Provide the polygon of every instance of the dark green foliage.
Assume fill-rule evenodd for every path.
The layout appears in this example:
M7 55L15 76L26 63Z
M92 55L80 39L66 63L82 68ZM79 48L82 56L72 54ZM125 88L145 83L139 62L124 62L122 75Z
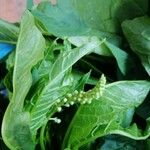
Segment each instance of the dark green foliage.
M0 42L14 44L17 48L0 62L0 106L1 128L0 149L7 150L7 147L12 150L32 150L36 149L47 150L116 150L150 150L149 140L150 132L150 105L149 100L150 82L149 78L150 72L150 19L148 15L148 0L71 0L58 0L56 4L52 4L49 2L43 2L36 6L32 7L34 1L28 0L28 10L25 11L19 26L14 25L1 20L0 23Z

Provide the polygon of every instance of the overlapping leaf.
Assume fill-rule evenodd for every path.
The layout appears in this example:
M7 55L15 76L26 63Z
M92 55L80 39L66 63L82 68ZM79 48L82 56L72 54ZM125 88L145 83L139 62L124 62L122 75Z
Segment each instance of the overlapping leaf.
M0 20L0 42L9 43L15 44L17 41L19 32L19 28L13 24L7 22L3 20Z
M96 36L101 39L105 39L107 44L103 44L93 52L106 56L113 56L116 58L119 68L124 75L131 69L132 63L131 59L127 53L118 48L120 43L120 39L116 36L120 31L120 24L123 20L127 19L131 19L138 16L146 14L147 8L146 4L149 2L147 0L141 1L133 1L129 0L125 1L117 0L109 0L105 1L101 0L91 0L87 2L78 0L58 0L56 5L53 5L47 2L41 4L36 8L32 12L39 22L43 25L42 29L46 29L47 34L52 34L56 36L73 38L79 42L81 39L80 45L84 42L88 42L88 36ZM76 41L70 40L74 45ZM130 11L135 13L129 14ZM115 44L118 47L114 47ZM77 37L74 38L74 36L79 36ZM81 37L84 35L86 37Z
M93 100L93 103L89 105L84 105L80 107L73 119L69 127L65 137L64 143L62 149L67 147L71 149L77 149L85 144L89 143L89 142L94 140L99 137L110 134L118 134L122 135L127 136L134 139L144 139L148 137L150 133L150 129L146 130L144 134L139 130L135 124L131 125L132 119L134 113L134 109L140 105L144 100L150 89L150 83L146 81L125 81L123 82L118 82L111 84L107 85L102 97L98 100Z
M102 43L103 44L100 44L98 48L97 46L94 51L96 53L100 55L109 56L114 56L117 62L119 68L124 75L126 74L133 65L133 61L132 61L130 56L125 51L121 50L118 46L119 46L118 39L114 38L115 39L108 39L110 40L104 39ZM75 36L73 37L69 37L68 40L73 44L76 46L80 46L84 44L88 43L89 39L91 38L87 36L81 36L77 37ZM100 42L100 40L96 37L92 40L98 41Z
M28 112L24 112L24 111L23 107L25 98L31 86L32 82L31 70L34 65L40 60L41 60L43 56L43 52L45 47L45 43L44 39L39 31L35 25L33 16L32 16L30 12L26 11L22 19L19 37L16 50L15 58L15 62L13 74L13 95L8 107L5 113L2 126L2 133L3 139L7 145L10 149L16 149L33 150L35 145L34 146L35 143L33 142L29 126L30 122L30 116Z
M124 33L129 43L132 50L138 55L141 60L142 63L145 68L145 69L150 76L150 18L146 16L144 17L137 18L133 20L124 21L122 25Z
M147 12L148 7L147 9L148 0L139 1L125 0L127 1L115 0L88 0L88 2L85 0L57 0L57 1L56 5L50 4L49 2L41 3L37 8L32 11L35 16L44 26L48 32L48 33L53 34L59 36L73 36L77 35L77 36L89 33L93 35L95 30L112 33L115 33L120 32L120 22L126 19L128 19L143 15ZM134 12L132 13L129 12Z
M56 102L58 98L63 99L65 95L69 92L69 94L75 90L83 90L85 83L89 78L89 73L84 76L81 68L73 65L84 56L93 52L99 54L94 57L98 59L104 56L115 57L119 68L125 76L132 67L132 61L127 53L118 47L127 48L125 44L121 45L122 39L121 40L122 33L120 24L125 20L145 15L148 9L148 0L87 0L57 0L56 5L49 2L43 2L38 6L31 9L34 1L28 0L28 6L35 18L31 15L30 11L26 11L21 21L20 32L18 27L5 21L0 21L0 42L17 44L16 50L10 55L7 61L7 68L9 72L5 79L7 90L10 90L10 103L5 114L2 127L2 132L3 140L10 149L19 150L31 150L35 149L35 142L37 139L37 130L44 125L45 127L49 120L57 111L52 109L57 107ZM123 82L118 82L107 85L103 96L98 100L93 100L93 103L89 105L82 105L77 112L70 125L66 134L62 147L62 149L66 148L75 150L95 140L96 138L110 134L120 134L136 140L145 139L150 135L149 121L147 118L147 129L141 131L133 121L134 110L143 102L150 89L150 83L147 81L125 81ZM149 30L150 22L148 17L143 17L124 22L122 26L125 34L131 47L140 58L148 74L150 74L149 69L150 64L149 55ZM53 42L54 36L61 37L64 42L58 39L58 43L62 43L58 47L55 45L57 40ZM41 146L44 150L44 130L42 127L42 138L40 141ZM0 55L5 55L8 51L6 48ZM89 82L95 85L97 80L94 79ZM48 36L43 37L39 30ZM76 68L76 72L72 71L72 66ZM12 70L13 72L13 89L12 86ZM96 75L92 72L93 77L98 77ZM109 76L117 76L118 74L113 75L113 73ZM45 49L45 42L45 37L47 46ZM34 21L36 17L36 26Z
M46 122L48 121L47 114L50 110L50 109L58 98L63 96L67 91L66 87L67 88L70 88L70 84L72 84L73 83L69 83L66 85L62 85L65 73L76 63L79 59L87 54L91 53L97 47L102 43L96 42L98 41L93 40L93 37L91 37L91 41L89 43L82 46L78 48L72 49L72 51L65 51L57 58L50 71L49 80L46 84L45 82L45 86L38 96L35 99L35 105L32 110L31 113L31 128L33 132L34 132Z

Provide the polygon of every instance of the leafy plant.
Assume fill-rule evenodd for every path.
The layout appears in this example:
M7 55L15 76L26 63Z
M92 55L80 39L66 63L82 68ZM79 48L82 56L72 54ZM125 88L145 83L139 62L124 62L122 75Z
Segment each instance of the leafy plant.
M33 6L33 1L28 0L27 7L19 24L11 24L2 20L0 22L0 64L1 68L0 84L1 104L4 108L0 110L1 117L3 117L1 130L2 136L0 144L4 150L6 146L10 149L15 150L53 149L72 150L91 150L95 148L104 150L111 149L133 149L139 140L142 149L149 149L150 124L149 113L149 95L150 88L149 75L150 61L149 53L150 49L149 44L149 31L148 0L138 0L134 1L130 0L123 1L119 0L91 0L87 1L71 0L58 0L56 4L48 2L41 2L38 6ZM128 13L132 10L133 13Z

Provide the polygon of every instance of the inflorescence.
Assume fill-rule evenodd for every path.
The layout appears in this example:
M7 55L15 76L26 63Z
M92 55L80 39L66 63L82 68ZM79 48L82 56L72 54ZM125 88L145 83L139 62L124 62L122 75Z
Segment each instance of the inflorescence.
M73 94L69 93L62 99L57 99L55 105L56 103L55 108L56 106L56 112L60 112L62 111L62 107L64 106L67 107L71 107L69 106L76 104L74 103L87 104L91 104L93 99L99 99L102 95L104 91L106 82L106 79L104 75L102 74L101 78L100 79L94 88L86 92L82 91L78 91L76 90L72 93ZM56 120L56 122L54 118L54 120L57 124L59 122L59 123L61 122L60 118L59 121L57 120L58 118Z

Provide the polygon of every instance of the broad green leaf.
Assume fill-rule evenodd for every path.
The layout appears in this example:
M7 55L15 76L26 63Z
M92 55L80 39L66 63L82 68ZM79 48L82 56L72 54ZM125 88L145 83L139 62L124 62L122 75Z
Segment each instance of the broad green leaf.
M78 47L79 47L87 43L91 40L91 37L89 36L72 36L74 37L69 37L68 40L74 45ZM106 40L104 36L103 43L101 45L100 44L98 48L97 46L94 52L100 55L108 56L112 56L112 54L108 48L107 47L106 45L105 47L105 42L107 39ZM100 41L100 39L96 37L94 37L93 40L101 42Z
M59 36L72 36L77 35L77 36L89 33L93 35L95 30L112 33L118 33L120 29L120 22L121 22L126 19L130 19L139 16L144 15L147 11L148 8L146 4L148 4L148 0L139 1L128 0L124 1L120 0L88 0L88 2L85 0L57 0L57 4L55 5L48 3L50 2L41 3L37 8L33 9L32 13L33 13L37 20L41 22L49 33L52 34ZM129 13L132 12L134 13Z
M150 89L150 82L146 81L121 81L123 82L118 82L110 84L107 85L102 97L98 100L93 100L92 104L88 105L89 104L80 106L69 127L64 140L62 148L63 149L67 147L72 149L75 150L84 145L96 139L96 138L104 136L110 134L118 134L129 137L133 139L144 139L148 137L150 133L149 128L143 132L137 128L136 124L131 125L134 109L140 105L144 100L148 93Z
M5 113L2 125L2 133L3 139L7 146L11 149L20 150L20 149L27 150L33 150L35 145L32 138L30 128L29 129L30 121L30 116L29 112L25 112L23 108L25 98L30 88L32 83L32 79L31 70L33 66L37 64L38 61L42 59L45 46L45 41L41 34L35 25L33 17L29 11L26 11L23 16L21 23L20 32L18 40L17 45L15 56L15 61L13 73L13 93L12 98Z
M133 62L129 54L118 47L108 42L105 42L106 47L109 48L110 51L115 58L117 62L117 64L119 68L122 73L122 74L126 75L128 72L133 66Z
M19 28L13 24L12 24L0 19L0 42L7 43L9 43L16 44L18 37L19 32Z
M126 74L133 65L133 63L129 55L124 51L119 48L119 44L118 42L119 40L114 38L113 40L114 40L116 41L112 41L112 39L111 39L107 40L107 39L108 38L104 39L102 44L100 46L96 48L94 52L97 54L111 57L114 56L117 62L119 68L124 75ZM72 37L69 37L68 40L73 44L78 47L83 45L84 44L88 43L88 42L90 38L91 37L85 36L76 36ZM96 37L92 40L99 41L100 43L100 40ZM112 43L114 44L111 44Z
M53 34L57 36L64 37L69 37L69 41L76 46L80 46L84 43L89 41L90 36L96 36L101 39L105 39L108 44L102 44L97 48L95 49L95 53L106 56L113 56L116 58L119 68L124 75L130 70L132 66L132 62L128 54L117 47L120 44L120 39L116 35L120 30L120 24L124 19L128 19L145 14L147 10L147 6L145 4L149 3L147 0L143 1L136 1L128 0L124 1L118 0L105 0L107 1L99 0L89 0L87 3L85 0L79 1L81 0L58 0L56 5L52 5L48 3L42 3L36 8L32 12L39 22L43 24L46 29L48 33ZM134 10L133 14L127 12L132 11ZM115 47L112 45L118 45Z
M131 20L124 21L122 25L123 31L129 43L131 48L139 57L140 58L143 65L148 74L150 75L150 18L146 16L144 17L142 17Z
M73 49L70 51L65 51L62 53L60 55L56 60L52 67L50 71L49 79L48 83L45 83L45 87L43 89L34 100L35 102L34 106L31 112L31 130L34 132L36 132L36 130L48 121L47 114L52 108L58 98L62 97L68 90L66 89L70 89L70 85L62 85L62 81L66 72L69 69L82 57L92 52L93 52L96 47L99 47L100 43L94 40L93 41L93 37L91 37L91 41L88 43L80 47Z

